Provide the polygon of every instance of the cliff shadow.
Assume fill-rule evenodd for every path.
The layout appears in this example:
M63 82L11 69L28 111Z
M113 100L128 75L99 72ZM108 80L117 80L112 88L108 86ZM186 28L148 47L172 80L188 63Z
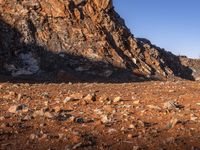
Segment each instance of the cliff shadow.
M154 77L148 78L142 75L135 74L129 69L125 69L117 67L108 62L98 61L80 56L68 53L64 51L59 53L50 50L44 46L40 45L34 40L30 41L27 38L29 37L24 36L18 30L7 23L0 19L0 82L22 82L39 83L43 83L47 82L49 83L72 82L84 82L111 83L120 83L139 82L157 80L162 80L162 78ZM161 52L161 56L164 60L175 73L175 75L183 78L193 80L192 73L191 69L182 65L181 64L179 58L174 55L164 55L167 53ZM34 62L28 62L28 58L24 58L25 62L18 58L21 54L21 57L31 57L27 55L29 54L33 55L32 61L36 61L33 58L37 59L40 70L32 72L30 72L30 69L36 69L37 66L27 66L32 64ZM28 24L33 31L31 36L35 39L34 31L36 30L30 21ZM14 71L15 76L12 76ZM22 73L19 72L20 68ZM174 64L171 62L177 62ZM28 69L29 72L27 72L27 67ZM24 41L29 41L25 43ZM26 75L22 74L25 73Z
M142 81L155 80L157 79L148 79L143 76L137 76L133 74L131 70L119 68L109 63L101 61L97 61L80 56L67 53L66 52L56 53L48 49L44 46L39 45L33 41L27 43L23 42L27 39L14 27L6 23L2 20L0 20L0 82L13 82L17 83L20 82L41 83L48 82L48 83L71 82L87 82L110 83L138 82ZM36 66L27 66L32 64L34 62L27 62L29 58L24 58L25 62L18 58L20 55L24 57L30 57L29 54L31 54L33 61L38 60L38 65L41 69L32 73L30 72L30 68L35 69ZM27 74L27 67L29 72ZM20 68L22 73L20 75ZM23 75L24 72L27 75ZM13 77L12 74L16 74Z

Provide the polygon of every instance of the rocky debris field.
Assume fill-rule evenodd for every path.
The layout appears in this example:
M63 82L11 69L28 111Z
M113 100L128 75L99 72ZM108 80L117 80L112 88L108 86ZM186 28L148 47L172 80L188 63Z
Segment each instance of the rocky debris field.
M187 149L196 150L200 149L200 112L200 83L187 81L168 81L164 82L158 81L151 82L131 83L118 84L92 83L63 83L59 84L53 83L42 83L38 84L20 83L10 83L8 82L0 83L0 149L4 150L15 149L47 149L52 150L99 149L139 150L154 149L164 150L167 149Z

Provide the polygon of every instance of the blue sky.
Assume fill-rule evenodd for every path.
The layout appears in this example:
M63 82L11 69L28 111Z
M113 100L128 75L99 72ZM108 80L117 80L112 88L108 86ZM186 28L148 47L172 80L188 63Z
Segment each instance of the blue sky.
M200 0L113 0L114 2L115 10L119 13L121 17L125 19L126 24L131 30L135 37L141 37L149 39L152 43L158 46L174 53L175 54L187 55L189 57L196 58L200 58Z

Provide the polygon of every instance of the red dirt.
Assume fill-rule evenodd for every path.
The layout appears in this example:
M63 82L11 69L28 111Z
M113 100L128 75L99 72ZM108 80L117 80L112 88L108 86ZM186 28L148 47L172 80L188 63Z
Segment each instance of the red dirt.
M200 116L198 102L200 102L200 83L187 81L169 81L167 82L151 82L135 83L113 84L94 83L58 84L36 84L18 83L20 84L4 83L0 83L0 141L1 149L128 149L182 149L196 149L200 148L199 135ZM30 109L27 111L20 111L13 114L7 111L12 105L24 104ZM172 100L184 107L182 108L177 108L173 110L169 110L163 107L164 103ZM46 111L55 117L41 116L33 117L34 111L42 109L46 109ZM96 101L89 101L79 97L95 93ZM64 98L73 94L78 100L63 103ZM116 102L111 101L116 97L121 97L121 101ZM106 100L102 98L107 96L110 100ZM28 119L22 119L28 115Z

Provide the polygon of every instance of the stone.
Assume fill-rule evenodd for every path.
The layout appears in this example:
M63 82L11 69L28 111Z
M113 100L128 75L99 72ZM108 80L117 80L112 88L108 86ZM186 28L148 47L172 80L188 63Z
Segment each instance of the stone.
M53 114L49 112L45 112L44 115L46 118L50 119L54 118L54 115Z
M6 118L3 116L2 116L0 117L0 121L2 121Z
M28 112L29 109L28 108L25 104L20 104L22 105L15 105L11 106L8 110L8 112L12 113L16 113L20 111L24 112Z
M109 100L109 98L105 95L101 95L103 96L100 96L99 101L102 103L110 101Z
M176 118L172 118L168 124L167 123L167 128L170 129L170 128L174 128L176 124L177 124L179 120Z
M40 140L46 140L48 136L47 134L42 134L42 137L41 135Z
M140 103L140 101L139 100L135 100L134 102L133 100L133 105L139 105Z
M116 96L113 100L113 102L118 102L122 101L122 98L118 96L117 98Z
M0 126L1 128L5 128L6 126L5 122L4 124L3 122Z
M34 111L32 116L35 118L36 117L40 117L44 116L45 113L44 110L40 109L42 110L38 110Z
M135 125L131 124L129 125L129 129L135 129L136 128Z
M132 150L139 150L141 148L138 146L133 146Z
M15 105L13 106L11 106L8 110L8 112L12 113L16 113L17 111L17 107L19 106Z
M116 110L110 105L107 105L103 106L104 111L109 112L107 113L112 113L114 111L112 110Z
M96 101L96 95L94 94L88 94L88 95L84 97L84 100L92 102Z
M192 114L190 116L190 120L192 121L196 121L198 118L196 115Z
M17 95L18 94L12 91L11 91L7 94L2 96L3 99L13 99L14 98L15 99Z
M17 101L20 101L22 97L22 95L20 94L18 94L17 99Z
M83 118L74 118L74 122L81 124L85 122Z
M179 109L183 108L183 106L172 100L170 101L168 101L163 104L164 109L173 110Z
M113 128L109 128L108 131L109 134L112 134L117 132L117 130Z
M52 109L57 113L61 111L61 107L60 106L56 106Z
M61 113L59 114L54 118L58 121L65 121L73 117L72 115L70 114L65 113ZM75 118L73 118L73 119L74 119Z
M15 76L26 75L32 75L38 72L39 70L39 64L37 59L33 58L32 53L28 52L30 53L24 54L26 53L22 53L19 55L19 59L21 59L21 60L24 65L22 68L19 68L11 70L12 74L12 76L17 77Z
M49 104L49 101L44 101L44 104L47 108Z
M111 122L111 118L110 120L107 115L102 115L101 117L101 121L103 124L107 124Z
M70 97L66 97L63 101L64 104L66 104L66 103L74 100L74 98Z
M29 140L34 140L38 138L39 137L35 134L31 134L29 138L31 139Z
M71 95L70 98L74 100L78 100L83 99L84 95L81 93L75 93Z
M148 108L157 110L161 110L162 109L158 106L152 105L147 105Z
M133 137L133 135L131 134L129 134L127 135L128 139L132 139Z
M21 119L23 120L21 121L28 121L32 119L33 118L29 115L27 115Z

